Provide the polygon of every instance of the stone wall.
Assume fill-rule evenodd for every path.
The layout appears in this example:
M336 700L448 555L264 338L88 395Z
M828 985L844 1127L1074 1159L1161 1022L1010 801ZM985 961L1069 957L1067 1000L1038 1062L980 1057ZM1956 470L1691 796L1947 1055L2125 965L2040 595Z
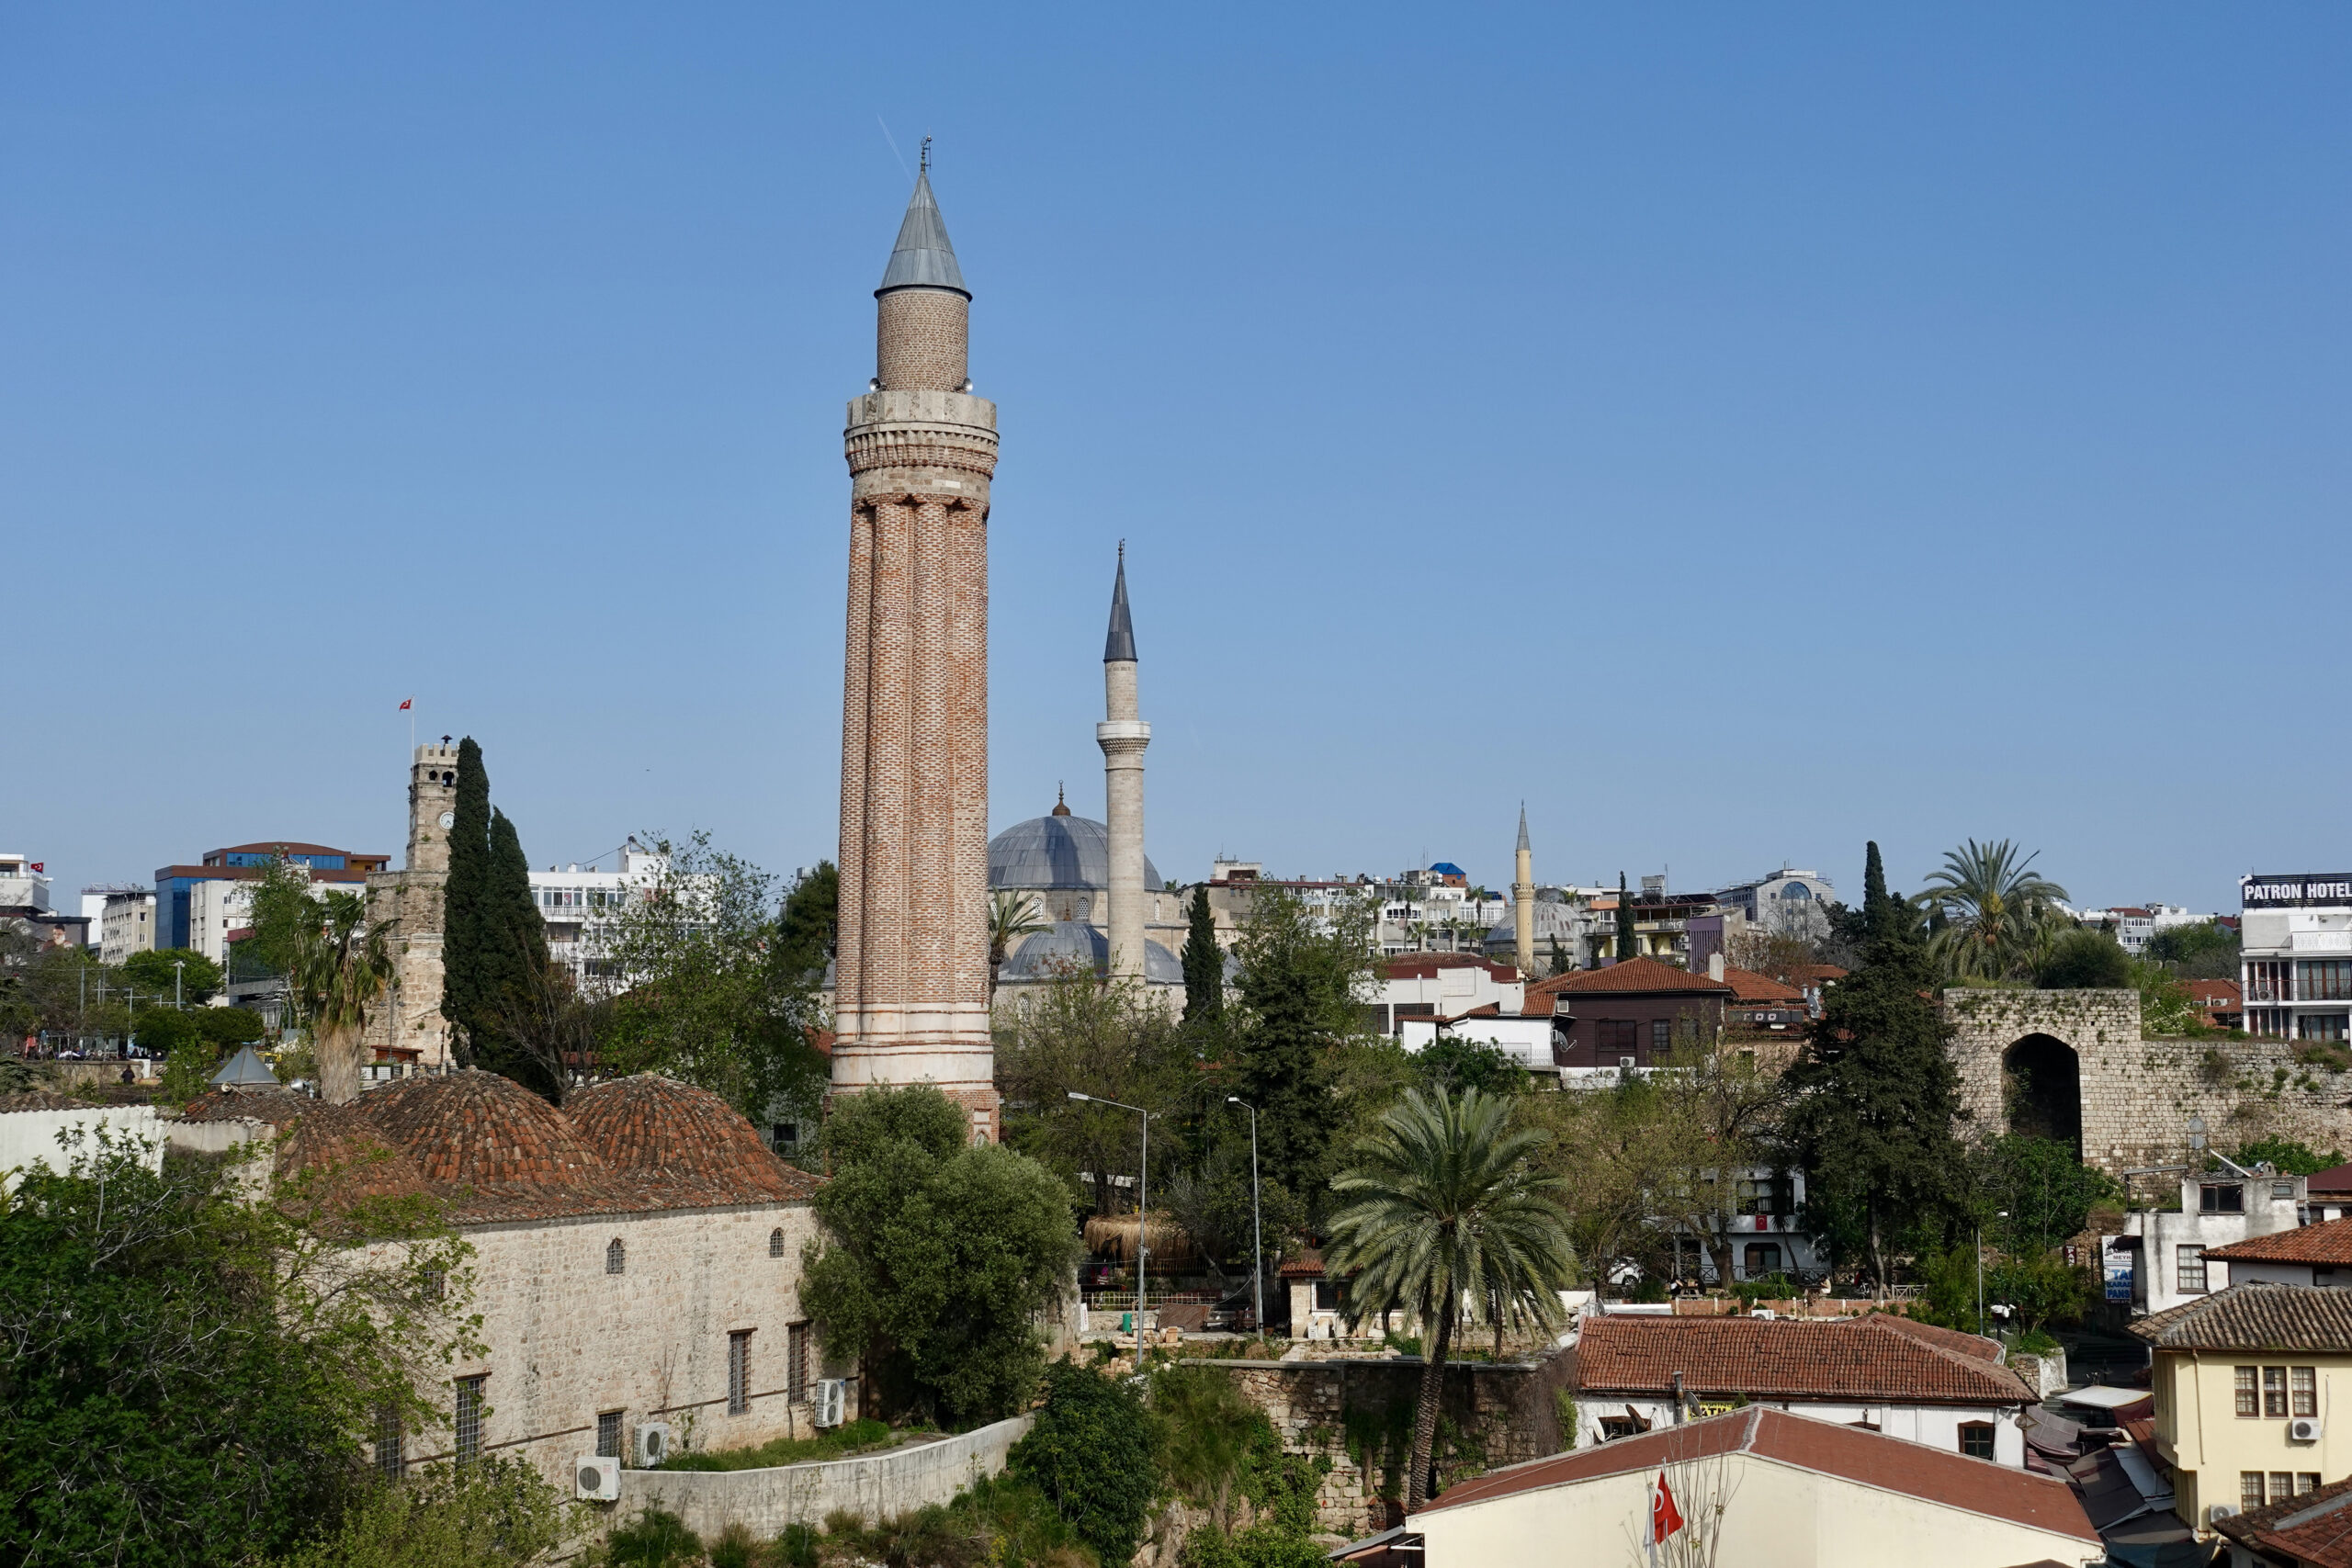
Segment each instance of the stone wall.
M1318 1497L1318 1527L1341 1540L1359 1538L1397 1522L1384 1500L1400 1499L1404 1492L1404 1456L1424 1367L1420 1358L1366 1358L1281 1361L1200 1359L1187 1363L1223 1370L1272 1422L1286 1452L1332 1461ZM1449 1362L1440 1413L1459 1438L1439 1445L1441 1482L1559 1452L1563 1441L1554 1393L1569 1381L1569 1359L1556 1354L1541 1362Z
M623 1470L619 1503L611 1510L610 1522L625 1523L648 1507L659 1506L678 1515L707 1540L731 1522L741 1522L758 1538L772 1539L792 1523L821 1524L828 1515L842 1509L858 1514L870 1526L933 1504L944 1505L979 1478L1001 1472L1012 1446L1029 1429L1035 1416L1022 1416L947 1438L862 1457L783 1467L717 1472Z
M2188 1119L2200 1114L2208 1123L2213 1146L2227 1151L2267 1134L2299 1139L2321 1153L2352 1147L2352 1077L2325 1066L2297 1061L2295 1042L2269 1039L2142 1039L2138 993L2127 990L2060 991L1952 989L1943 992L1944 1011L1954 1028L1951 1050L1959 1074L1963 1134L1972 1138L1997 1135L2008 1126L2004 1101L2004 1057L2010 1048L2032 1034L2047 1035L2074 1050L2079 1066L2083 1158L2114 1174L2130 1168L2182 1163L2188 1156Z

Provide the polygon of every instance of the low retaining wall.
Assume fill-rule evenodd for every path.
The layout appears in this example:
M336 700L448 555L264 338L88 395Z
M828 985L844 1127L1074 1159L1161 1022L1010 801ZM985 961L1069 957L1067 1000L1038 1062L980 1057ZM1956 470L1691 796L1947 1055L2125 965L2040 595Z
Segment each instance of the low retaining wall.
M711 1472L623 1470L614 1523L627 1522L646 1507L658 1506L682 1517L688 1527L708 1538L736 1521L762 1539L773 1538L792 1523L818 1524L839 1509L855 1512L869 1525L933 1504L944 1504L977 1480L1001 1472L1011 1447L1029 1429L1035 1416L1023 1416L931 1443L842 1460L754 1470Z

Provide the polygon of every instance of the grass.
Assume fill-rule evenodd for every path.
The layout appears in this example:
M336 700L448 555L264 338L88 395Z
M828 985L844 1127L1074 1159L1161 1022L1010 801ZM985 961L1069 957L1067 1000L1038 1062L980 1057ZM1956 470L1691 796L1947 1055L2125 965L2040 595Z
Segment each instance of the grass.
M835 1459L890 1448L915 1438L932 1434L895 1430L877 1419L860 1419L809 1438L777 1438L759 1447L678 1453L656 1468L668 1471L720 1472L764 1468Z

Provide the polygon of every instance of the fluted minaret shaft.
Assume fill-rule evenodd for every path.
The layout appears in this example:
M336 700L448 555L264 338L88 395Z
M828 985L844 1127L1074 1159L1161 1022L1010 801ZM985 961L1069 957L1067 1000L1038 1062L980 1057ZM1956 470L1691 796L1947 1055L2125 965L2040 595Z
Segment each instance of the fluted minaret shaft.
M1105 757L1108 877L1106 930L1112 976L1139 980L1146 978L1147 903L1144 838L1144 754L1150 739L1150 726L1139 719L1137 665L1126 594L1122 544L1105 654L1106 719L1097 727L1097 739Z
M1516 848L1513 888L1515 954L1517 965L1523 976L1532 976L1534 970L1534 919L1535 888L1532 874L1532 850L1527 829L1525 811L1522 805Z
M995 1138L997 1104L988 1011L986 531L997 445L994 405L967 391L968 299L924 171L919 180L878 297L876 387L849 403L845 445L854 489L845 667L833 1087L933 1083L970 1108L976 1139Z

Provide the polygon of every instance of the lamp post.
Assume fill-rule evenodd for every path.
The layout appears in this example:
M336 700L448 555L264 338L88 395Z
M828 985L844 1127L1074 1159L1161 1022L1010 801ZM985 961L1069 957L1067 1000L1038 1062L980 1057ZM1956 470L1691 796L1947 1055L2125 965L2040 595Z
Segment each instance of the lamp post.
M1136 1253L1136 1364L1138 1375L1144 1371L1145 1352L1144 1324L1148 1249L1148 1111L1141 1108L1071 1090L1068 1092L1070 1100L1133 1111L1142 1119L1142 1158L1139 1180L1138 1234Z
M174 960L172 965L175 970L175 1009L179 1010L184 1008L183 996L184 960Z
M1258 1110L1236 1097L1228 1096L1226 1102L1241 1107L1250 1112L1251 1145L1253 1231L1253 1292L1256 1331L1262 1336L1264 1329L1262 1279L1262 1238L1261 1218L1257 1128Z
M1976 1299L1976 1312L1979 1337L1983 1337L1984 1325L1984 1279L1982 1247L1982 1227L1980 1219L1975 1226ZM1996 1217L2007 1218L2007 1211L1997 1211Z

